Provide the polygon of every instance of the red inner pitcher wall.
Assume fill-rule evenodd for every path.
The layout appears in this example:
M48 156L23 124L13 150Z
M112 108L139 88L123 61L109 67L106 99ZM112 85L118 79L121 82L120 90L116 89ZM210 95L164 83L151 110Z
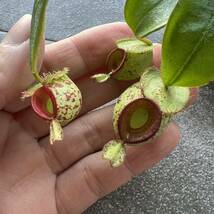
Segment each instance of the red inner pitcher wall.
M57 106L55 97L51 90L48 87L44 86L40 88L34 93L34 94L31 99L31 102L33 109L37 115L44 119L49 120L51 120L56 117L57 113ZM46 106L49 99L51 100L53 107L53 113L50 113L47 108L47 106Z

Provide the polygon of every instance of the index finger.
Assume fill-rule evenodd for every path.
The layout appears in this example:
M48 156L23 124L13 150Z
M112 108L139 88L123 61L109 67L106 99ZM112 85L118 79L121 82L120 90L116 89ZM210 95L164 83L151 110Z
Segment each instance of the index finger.
M129 37L133 35L130 29L126 23L118 22L103 25L88 29L74 36L65 39L58 42L47 45L46 48L44 63L45 70L51 71L54 70L59 70L67 66L71 72L72 79L78 78L88 73L91 73L104 67L106 59L106 57L111 50L116 46L115 42L119 39Z

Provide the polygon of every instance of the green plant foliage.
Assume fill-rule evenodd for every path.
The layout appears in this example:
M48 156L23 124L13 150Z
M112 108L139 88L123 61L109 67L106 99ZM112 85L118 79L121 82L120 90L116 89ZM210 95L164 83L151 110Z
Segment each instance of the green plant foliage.
M191 87L205 85L214 79L214 0L202 0L198 1L194 0L180 0L172 14L168 23L164 37L163 48L161 72L164 83L167 86L173 85Z
M45 30L45 19L46 9L48 2L48 0L35 0L34 5L32 17L31 27L30 44L30 65L32 72L34 76L37 81L41 82L41 78L39 74L39 55L41 48L42 43L44 38Z
M125 17L126 21L133 31L138 37L143 37L165 26L171 13L175 7L178 1L179 0L128 0L126 1L125 10Z

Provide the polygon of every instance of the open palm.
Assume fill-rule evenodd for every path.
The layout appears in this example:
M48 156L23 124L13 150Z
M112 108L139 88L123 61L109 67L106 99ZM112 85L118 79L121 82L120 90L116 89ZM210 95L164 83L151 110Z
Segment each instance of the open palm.
M74 121L64 128L65 136L64 141L51 146L48 139L49 129L49 124L37 117L30 107L29 100L21 101L20 94L34 82L28 66L30 23L31 17L28 15L19 20L0 44L0 151L0 214L24 213L37 214L55 214L81 213L97 200L128 181L134 176L151 167L171 152L179 140L179 131L175 124L170 124L163 134L152 143L138 148L132 147L127 149L127 158L125 164L118 168L111 168L107 161L102 160L102 146L114 137L112 122L113 105L94 111L90 111L119 96L128 85L114 80L110 80L103 84L96 83L88 77L94 73L103 70L106 56L115 45L116 39L132 36L127 24L119 23L110 24L90 29L70 38L46 46L42 68L42 72L56 70L67 66L71 71L71 77L81 90L83 97L83 105L80 116ZM156 46L154 56L154 63L157 67L160 62L160 46Z

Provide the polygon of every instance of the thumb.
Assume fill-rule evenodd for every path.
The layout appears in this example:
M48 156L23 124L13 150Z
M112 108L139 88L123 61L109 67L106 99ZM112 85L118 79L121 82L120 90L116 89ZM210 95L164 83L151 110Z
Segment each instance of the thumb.
M14 25L5 37L0 45L0 96L0 108L10 112L16 112L24 108L30 104L26 101L22 102L20 98L21 96L21 92L31 85L35 81L31 73L29 65L29 56L30 46L29 42L31 23L31 15L25 15ZM43 58L44 48L41 48L41 59Z

